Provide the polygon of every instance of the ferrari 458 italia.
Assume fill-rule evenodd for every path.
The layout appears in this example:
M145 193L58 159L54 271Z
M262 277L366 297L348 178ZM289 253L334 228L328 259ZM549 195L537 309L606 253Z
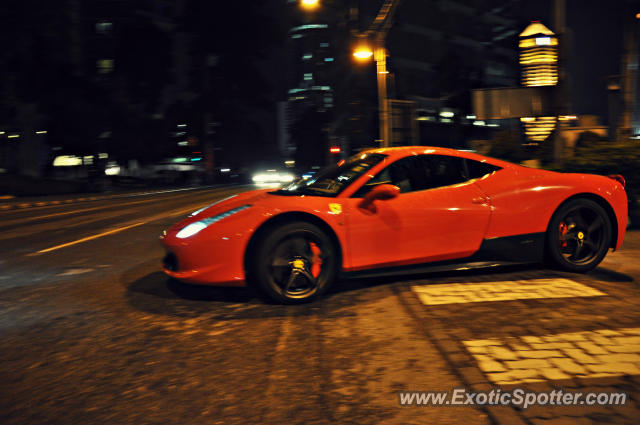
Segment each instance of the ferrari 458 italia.
M291 303L308 301L324 293L340 276L406 274L439 267L456 268L511 263L544 262L568 271L585 272L597 266L608 252L621 246L627 222L627 201L623 177L561 173L529 168L468 152L423 146L377 149L363 152L317 173L310 179L297 181L281 189L267 189L245 192L203 208L165 231L161 238L167 253L164 259L164 273L181 281L196 284L239 286L251 284L278 302Z

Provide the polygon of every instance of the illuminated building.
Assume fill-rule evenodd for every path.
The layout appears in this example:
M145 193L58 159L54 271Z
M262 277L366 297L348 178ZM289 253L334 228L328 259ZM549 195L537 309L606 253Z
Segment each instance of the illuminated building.
M278 104L278 146L283 157L290 160L295 158L299 159L301 164L306 163L299 155L305 156L309 165L324 165L328 140L327 125L325 124L321 134L301 140L291 136L294 127L301 128L313 121L320 121L327 123L331 121L335 104L335 70L337 61L335 44L337 23L342 15L338 12L343 5L329 0L320 2L293 0L287 0L288 27L287 36L287 66L282 69L286 87L286 101Z
M544 25L539 22L533 22L519 35L520 60L519 62L522 68L522 85L526 87L555 86L558 82L558 41L556 35Z
M554 86L558 84L558 40L555 34L542 23L534 21L519 35L519 41L521 73L521 82L524 87L535 87ZM522 117L521 121L525 128L525 133L529 141L536 144L545 141L557 125L557 116L544 116L542 117Z

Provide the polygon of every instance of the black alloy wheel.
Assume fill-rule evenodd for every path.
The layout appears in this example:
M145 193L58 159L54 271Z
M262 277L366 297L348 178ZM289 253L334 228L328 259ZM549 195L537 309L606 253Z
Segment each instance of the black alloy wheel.
M547 249L551 260L562 269L575 272L586 272L596 267L604 258L611 244L612 233L610 220L607 214L599 204L589 199L575 199L561 206L554 215L547 231Z
M252 276L256 279L260 289L268 296L278 302L289 304L307 302L324 293L336 279L338 268L338 258L335 247L330 237L318 227L310 223L304 222L294 222L276 228L265 236L259 244L253 264Z

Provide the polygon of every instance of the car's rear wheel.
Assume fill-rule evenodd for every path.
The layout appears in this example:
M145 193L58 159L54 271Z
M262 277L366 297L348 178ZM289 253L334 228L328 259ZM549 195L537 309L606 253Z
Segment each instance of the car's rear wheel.
M561 206L553 216L547 231L547 251L549 259L556 265L562 269L574 272L586 272L596 267L604 258L610 246L612 234L610 220L604 209L597 203L588 199L574 199Z
M254 252L251 274L261 290L268 296L278 302L289 304L307 302L323 294L336 279L338 268L338 257L336 249L330 237L318 227L313 224L305 222L294 222L274 228L259 241L257 248Z

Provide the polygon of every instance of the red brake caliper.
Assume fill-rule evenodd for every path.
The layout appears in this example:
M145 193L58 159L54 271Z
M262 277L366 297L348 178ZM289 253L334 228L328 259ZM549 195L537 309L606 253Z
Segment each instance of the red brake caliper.
M568 231L568 227L567 226L563 221L560 225L559 229L560 241L560 246L563 248L567 247L567 242L565 238L566 235Z
M316 278L318 277L321 271L322 261L321 256L320 258L321 251L319 247L315 243L311 242L310 245L311 251L313 255L312 259L311 274Z

